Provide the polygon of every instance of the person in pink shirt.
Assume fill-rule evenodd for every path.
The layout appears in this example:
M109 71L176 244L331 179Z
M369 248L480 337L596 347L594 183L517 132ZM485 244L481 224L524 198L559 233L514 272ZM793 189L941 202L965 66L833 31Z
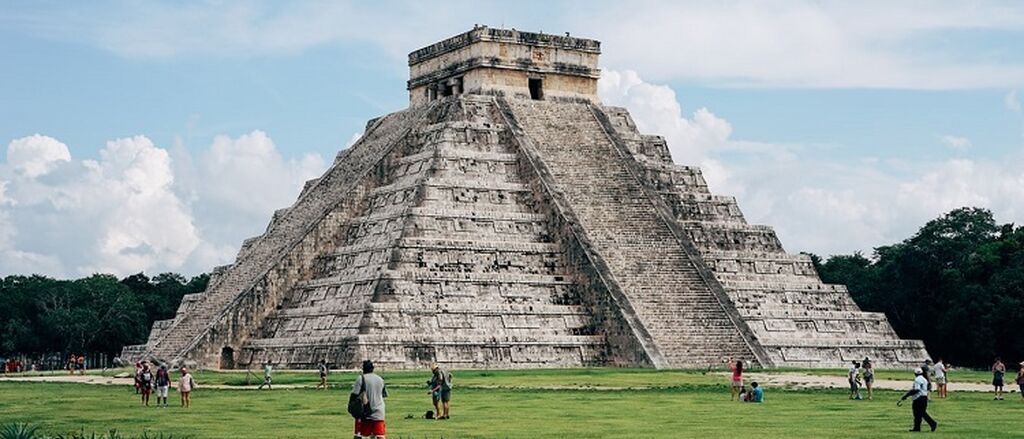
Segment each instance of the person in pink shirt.
M743 371L743 362L740 360L734 360L731 358L727 360L731 371L731 400L735 400L743 387L743 381L742 377Z

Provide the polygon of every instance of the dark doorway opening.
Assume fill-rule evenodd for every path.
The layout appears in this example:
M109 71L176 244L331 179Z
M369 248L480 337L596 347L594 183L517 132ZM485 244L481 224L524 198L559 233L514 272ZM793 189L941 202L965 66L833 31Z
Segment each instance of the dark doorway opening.
M528 82L531 99L536 100L543 100L543 79L539 78L529 78Z
M222 369L233 369L235 365L234 362L234 352L233 348L229 347L224 347L221 352L220 367Z

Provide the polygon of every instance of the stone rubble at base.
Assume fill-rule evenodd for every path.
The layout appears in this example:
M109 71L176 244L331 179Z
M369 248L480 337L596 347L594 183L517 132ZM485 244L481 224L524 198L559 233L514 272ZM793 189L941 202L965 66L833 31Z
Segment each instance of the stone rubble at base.
M309 181L292 207L276 211L264 234L244 241L234 263L214 270L205 293L185 296L174 319L155 322L146 345L126 346L121 358L231 368L254 366L270 361L279 367L313 368L324 358L335 367L356 367L365 357L386 368L415 368L437 363L454 368L512 368L592 366L709 367L733 356L766 367L838 367L869 356L877 366L910 366L928 357L921 341L899 339L882 314L861 311L843 286L822 284L808 256L787 254L771 227L747 224L734 198L711 194L698 168L674 165L663 137L640 134L626 109L602 106L596 96L598 41L476 26L473 30L410 54L410 108L370 121L362 139L339 155L322 177Z

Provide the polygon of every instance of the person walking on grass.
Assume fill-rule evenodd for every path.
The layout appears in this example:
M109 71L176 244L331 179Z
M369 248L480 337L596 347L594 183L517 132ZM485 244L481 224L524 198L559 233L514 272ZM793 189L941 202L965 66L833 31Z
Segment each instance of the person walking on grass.
M262 384L257 389L260 390L265 386L270 390L272 390L272 375L273 367L270 361L267 361L264 366L264 380Z
M944 362L942 357L939 357L933 368L937 394L938 392L938 398L943 399L947 398L947 367Z
M435 409L436 419L441 420L449 419L450 411L451 383L451 374L441 368L436 363L432 367L432 377L429 384L431 388L430 392Z
M150 395L151 395L154 376L148 364L144 362L143 367L139 375L139 383L142 403L147 407L149 406Z
M326 359L322 359L318 366L318 369L320 381L316 387L318 389L322 389L327 390L327 379L328 369Z
M178 383L178 388L181 399L181 406L185 408L190 408L191 402L191 394L197 386L192 376L189 372L187 368L183 367L180 370L181 376Z
M849 400L861 400L862 398L859 388L860 386L860 365L857 361L853 361L850 368L848 370L848 381L850 388Z
M923 419L929 426L931 431L935 431L937 427L937 423L927 412L929 388L929 384L921 368L918 368L914 370L915 376L912 388L897 402L897 406L901 406L903 401L910 397L912 398L912 410L914 419L913 428L909 431L916 432L921 431L920 426Z
M165 408L167 407L167 401L170 384L170 377L166 365L161 365L156 372L155 379L156 390L157 406Z
M731 373L731 400L736 400L743 387L743 362L740 360L734 360L730 358L726 361L729 366Z
M1006 368L1000 357L996 357L991 369L993 373L993 379L992 384L994 388L995 395L994 400L1004 400L1003 395L1004 377Z
M384 399L388 396L384 381L380 376L374 373L374 366L371 360L365 360L362 364L362 373L353 384L351 395L356 396L361 400L363 407L361 416L355 418L354 439L368 438L385 439L386 430L385 419L385 404Z
M872 401L873 397L874 370L873 366L869 358L864 358L862 365L862 372L863 380L865 387L867 391L867 399Z

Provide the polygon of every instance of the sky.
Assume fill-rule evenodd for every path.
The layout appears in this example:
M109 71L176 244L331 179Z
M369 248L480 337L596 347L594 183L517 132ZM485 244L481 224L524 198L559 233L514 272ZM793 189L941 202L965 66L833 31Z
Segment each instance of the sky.
M627 107L643 132L666 136L676 163L701 166L714 193L735 196L749 222L774 226L787 250L825 255L863 252L907 238L926 221L962 205L990 208L999 222L1024 222L1024 2L969 1L602 2L598 1L274 2L10 1L0 11L0 275L37 273L65 278L102 272L120 275L173 271L192 275L232 261L243 239L263 232L274 210L291 205L306 180L321 175L337 153L357 140L367 120L406 107L407 53L480 24L593 38L602 41L600 96L604 104Z

